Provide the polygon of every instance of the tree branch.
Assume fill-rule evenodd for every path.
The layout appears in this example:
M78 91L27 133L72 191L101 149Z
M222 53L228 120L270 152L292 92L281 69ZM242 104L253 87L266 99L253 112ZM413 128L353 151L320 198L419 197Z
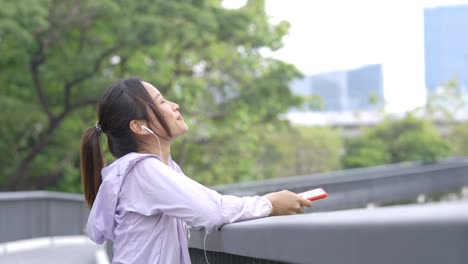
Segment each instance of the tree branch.
M91 99L87 99L75 104L71 105L69 109L69 112L72 112L77 110L83 107L89 106L91 105L95 105L97 103L97 99L95 98Z
M105 17L96 12L88 12L82 9L81 0L75 0L73 4L67 3L65 11L62 15L57 14L57 0L53 0L49 8L49 13L47 18L50 23L48 27L38 29L34 34L38 38L42 38L44 54L47 54L57 42L58 39L63 36L64 33L70 30L74 26L78 26L82 32L89 27L94 22L99 19ZM79 50L84 46L85 34L80 35Z
M54 117L49 107L46 96L43 89L41 81L39 75L39 69L40 65L42 65L44 61L43 48L41 41L38 38L37 41L39 46L38 49L32 56L30 60L30 70L32 77L33 81L33 85L38 94L39 100L41 105L43 109L47 115L50 121L54 119Z
M53 134L69 114L83 107L94 104L96 101L96 99L87 99L89 100L84 100L77 104L72 105L68 110L63 112L52 118L46 130L39 137L39 138L32 148L31 147L27 155L20 163L12 174L9 189L12 190L18 190L24 187L25 182L28 176L27 173L32 162L37 155L45 148Z
M70 111L71 103L71 98L70 93L72 88L78 84L86 80L91 78L96 75L101 67L103 61L109 56L124 46L123 42L118 44L104 51L99 55L95 62L94 67L90 71L82 73L74 79L65 83L64 90L64 99L65 103L64 108L64 112Z

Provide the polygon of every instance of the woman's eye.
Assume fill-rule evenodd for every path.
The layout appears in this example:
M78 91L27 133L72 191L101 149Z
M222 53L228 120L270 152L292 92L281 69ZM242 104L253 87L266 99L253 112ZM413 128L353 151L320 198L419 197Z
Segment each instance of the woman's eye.
M162 104L166 102L167 101L163 100L159 103Z

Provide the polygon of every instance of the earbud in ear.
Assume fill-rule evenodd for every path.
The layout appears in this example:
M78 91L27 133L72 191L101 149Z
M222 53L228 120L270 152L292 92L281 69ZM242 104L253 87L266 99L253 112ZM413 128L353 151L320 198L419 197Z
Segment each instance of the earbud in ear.
M142 124L141 129L143 129L154 135L155 133L144 125L143 126Z
M141 125L141 129L143 129L147 131L156 137L156 138L158 142L160 154L160 158L162 159L163 158L162 153L161 144L159 138L152 130L148 128L144 125Z

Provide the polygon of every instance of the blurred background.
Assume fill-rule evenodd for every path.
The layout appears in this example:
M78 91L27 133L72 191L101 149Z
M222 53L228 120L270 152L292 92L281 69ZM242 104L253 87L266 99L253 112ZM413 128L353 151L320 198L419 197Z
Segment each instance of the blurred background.
M433 162L442 157L468 154L467 133L468 38L465 31L468 25L468 1L305 1L245 1L239 0L213 1L47 1L1 1L0 14L0 121L0 191L49 190L81 193L79 165L80 136L84 129L94 125L96 100L106 87L120 78L138 76L158 87L168 98L178 103L191 131L175 143L172 155L187 175L207 185L257 180L409 161ZM107 163L114 158L107 154Z
M108 259L104 251L82 236L88 212L83 203L79 163L81 133L96 122L96 102L105 89L118 79L135 76L153 84L170 100L178 103L190 130L172 146L172 156L188 176L223 193L254 195L286 188L297 192L323 185L332 195L313 209L324 211L446 200L466 200L468 194L468 152L468 1L434 0L397 1L385 0L267 0L203 0L181 1L146 0L0 0L0 207L0 253L3 263L22 263L15 250L24 252L24 246L10 241L43 237L45 245L68 244L71 251L62 249L54 253L25 252L27 259L49 264L38 256L80 256L78 264L89 254L89 263L103 263L95 259ZM110 163L115 159L107 151L105 160ZM53 236L78 235L60 240ZM432 252L425 247L415 253ZM35 190L56 192L17 192ZM456 245L466 246L466 239Z

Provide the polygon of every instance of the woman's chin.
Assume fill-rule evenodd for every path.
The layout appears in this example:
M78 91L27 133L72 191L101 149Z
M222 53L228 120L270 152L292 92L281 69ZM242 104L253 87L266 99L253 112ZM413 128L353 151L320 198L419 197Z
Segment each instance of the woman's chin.
M184 124L184 125L179 128L181 129L178 129L176 133L173 133L173 137L174 139L179 137L183 135L188 132L189 128L188 125Z

